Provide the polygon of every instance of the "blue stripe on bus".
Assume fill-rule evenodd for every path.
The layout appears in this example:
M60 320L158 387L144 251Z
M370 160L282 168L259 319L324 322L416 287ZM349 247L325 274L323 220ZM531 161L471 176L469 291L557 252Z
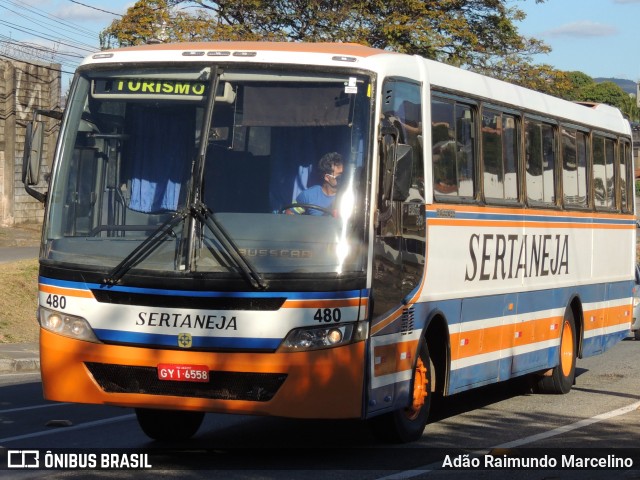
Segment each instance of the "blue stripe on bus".
M217 298L219 297L228 298L232 297L237 298L270 298L285 297L288 299L296 299L301 300L308 299L313 300L336 299L359 298L362 294L366 295L367 291L356 290L346 291L312 292L234 292L200 291L174 290L121 286L106 286L102 284L92 283L78 282L39 277L39 283L66 288L85 290L107 290L130 293L193 297Z
M430 302L429 308L438 308L446 315L449 325L478 320L501 317L507 315L520 315L533 313L544 310L563 308L567 306L569 296L575 294L579 295L582 304L632 298L634 282L630 280L606 284L564 287L550 289L476 297ZM505 304L514 303L514 311L505 311ZM461 302L464 311L459 315ZM608 293L604 292L608 289Z
M448 394L455 394L481 386L503 381L530 373L544 371L558 364L559 358L559 345L486 362L451 371L448 386ZM607 350L627 336L629 332L623 331L606 335L583 339L583 352L587 350L597 353ZM402 381L395 384L396 392L403 391L409 391L410 381ZM395 406L399 408L407 396L397 394ZM383 391L387 386L380 389L373 389Z
M449 382L449 394L458 393L482 385L503 381L528 372L533 372L545 369L557 362L559 347L555 346L535 351L494 360L451 371Z
M273 338L242 338L193 336L191 348L182 350L188 351L199 348L211 348L257 350L276 350L283 339ZM119 343L161 346L178 347L177 335L169 335L119 331L106 329L94 329L95 334L101 341Z
M465 212L456 211L454 219L473 220L494 220L503 221L553 223L568 223L591 224L601 224L605 225L609 224L632 225L636 224L634 219L616 218L585 217L532 214L520 214L493 212ZM426 218L441 218L437 211L426 211Z

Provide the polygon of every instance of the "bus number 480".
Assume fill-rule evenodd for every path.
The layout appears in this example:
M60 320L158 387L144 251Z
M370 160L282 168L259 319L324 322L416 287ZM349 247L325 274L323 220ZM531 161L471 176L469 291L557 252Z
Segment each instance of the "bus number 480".
M52 294L49 294L46 300L46 304L50 307L56 309L60 308L61 309L65 309L66 307L66 297Z
M338 308L330 309L329 307L324 309L318 309L314 316L314 320L327 323L332 322L341 322L341 310Z

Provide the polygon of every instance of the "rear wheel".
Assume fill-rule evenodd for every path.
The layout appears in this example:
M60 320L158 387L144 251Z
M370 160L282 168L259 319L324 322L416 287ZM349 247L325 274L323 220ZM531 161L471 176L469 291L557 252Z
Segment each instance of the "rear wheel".
M432 382L433 368L426 343L422 341L419 348L419 353L413 370L411 403L405 408L376 417L371 420L375 436L382 440L400 443L415 441L421 437L428 420L432 397L430 389Z
M640 330L635 330L634 333L635 340L640 340Z
M199 412L168 410L161 410L137 408L135 410L138 422L141 428L146 435L152 439L164 441L169 440L184 440L193 436L199 428L203 420L204 416L204 412Z
M565 313L562 325L559 355L559 364L551 370L551 375L541 377L538 382L538 391L541 393L558 394L565 394L570 391L574 383L575 377L576 355L576 333L575 322L572 311L569 307Z

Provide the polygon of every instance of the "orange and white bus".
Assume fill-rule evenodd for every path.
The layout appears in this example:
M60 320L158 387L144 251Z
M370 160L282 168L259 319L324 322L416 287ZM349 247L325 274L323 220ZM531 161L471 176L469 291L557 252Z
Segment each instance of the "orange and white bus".
M153 439L186 438L197 432L205 412L341 419L370 419L378 432L398 441L411 441L423 435L433 395L443 396L526 375L540 392L567 393L574 382L576 358L602 353L628 334L632 314L635 238L630 126L617 109L605 106L583 106L422 58L348 44L260 43L152 44L100 52L86 58L75 75L52 164L40 258L39 307L41 366L46 399L134 407L142 429ZM29 191L35 191L39 158L26 156L24 178ZM330 197L327 204L300 204L298 195L313 187ZM322 170L318 162L327 153L337 153L342 160L342 172ZM35 122L29 151L39 151L40 131Z

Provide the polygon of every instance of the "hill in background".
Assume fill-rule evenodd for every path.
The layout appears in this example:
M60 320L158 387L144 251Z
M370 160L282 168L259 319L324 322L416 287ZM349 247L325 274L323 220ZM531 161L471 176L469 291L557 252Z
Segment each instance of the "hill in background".
M608 81L612 82L619 86L626 92L630 94L636 94L636 82L630 80L614 78L594 78L594 82L600 83Z

